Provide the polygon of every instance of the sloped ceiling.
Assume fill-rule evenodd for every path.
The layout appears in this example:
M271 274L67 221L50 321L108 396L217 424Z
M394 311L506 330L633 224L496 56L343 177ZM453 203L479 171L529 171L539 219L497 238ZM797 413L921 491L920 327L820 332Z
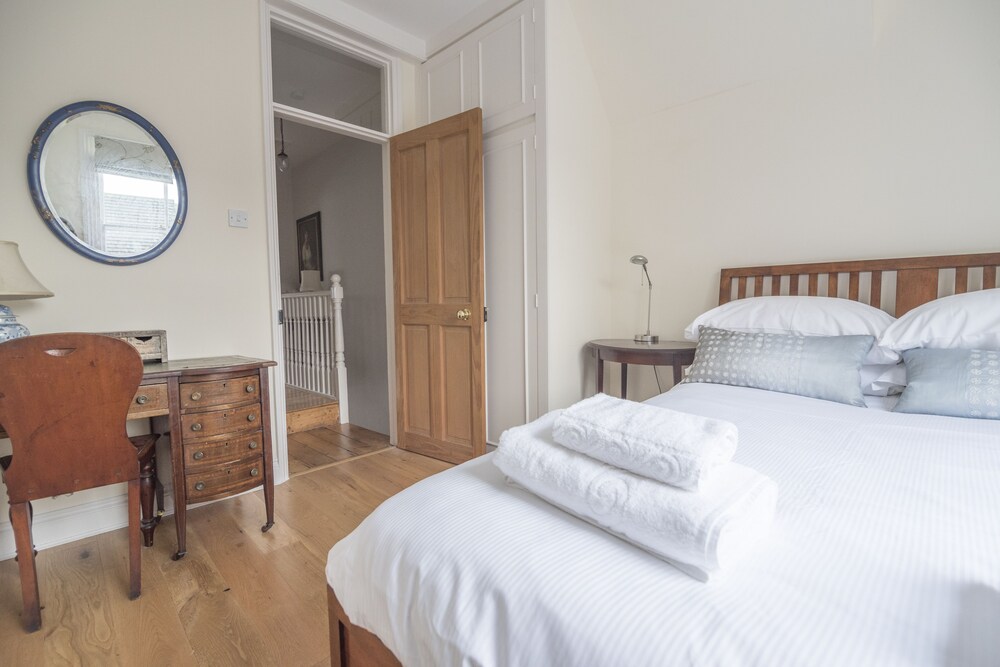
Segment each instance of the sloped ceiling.
M873 16L890 11L902 0L687 0L628 0L620 3L603 0L573 0L574 13L611 121L644 116L764 80L842 66L871 46Z
M362 11L425 41L431 39L453 23L489 0L344 0L349 4Z
M286 0L386 46L409 58L422 61L434 52L490 16L508 6L517 0Z

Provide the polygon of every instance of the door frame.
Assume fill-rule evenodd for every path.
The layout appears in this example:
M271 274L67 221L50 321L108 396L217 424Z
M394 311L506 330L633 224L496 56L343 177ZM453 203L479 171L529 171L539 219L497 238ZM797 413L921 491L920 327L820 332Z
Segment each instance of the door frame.
M311 14L309 18L271 5L267 0L260 0L260 22L266 219L272 357L278 362L273 371L275 391L271 392L274 417L272 421L274 450L277 456L275 480L279 485L288 479L288 465L283 336L282 326L278 323L278 312L281 307L281 296L276 178L274 119L281 118L382 145L383 219L386 295L386 311L390 444L395 445L397 441L395 414L396 401L394 311L392 246L391 188L389 162L389 138L402 130L401 59L375 45L367 44L341 31L332 23L319 24ZM383 73L382 90L382 115L386 132L379 132L274 102L271 66L271 25L276 25L381 68Z

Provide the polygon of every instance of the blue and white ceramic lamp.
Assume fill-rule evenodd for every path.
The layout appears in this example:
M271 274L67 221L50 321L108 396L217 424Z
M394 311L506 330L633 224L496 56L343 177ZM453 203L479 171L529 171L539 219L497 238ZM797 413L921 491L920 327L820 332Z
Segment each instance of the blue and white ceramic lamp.
M18 245L9 241L0 241L0 343L9 340L29 335L28 329L17 321L11 309L4 302L51 297L53 293L46 288L34 277L21 258Z

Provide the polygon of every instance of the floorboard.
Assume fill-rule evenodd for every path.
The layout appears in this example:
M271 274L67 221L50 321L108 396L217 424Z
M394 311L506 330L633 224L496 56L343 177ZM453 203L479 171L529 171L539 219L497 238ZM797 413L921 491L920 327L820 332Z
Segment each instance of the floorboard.
M300 475L275 488L276 525L266 534L259 531L265 515L261 491L188 511L188 555L180 561L169 560L175 546L174 524L168 516L156 531L154 547L143 550L143 595L133 602L127 596L127 543L124 529L39 552L38 563L43 610L41 631L28 635L20 626L21 603L17 564L13 559L0 562L0 665L50 665L73 664L118 665L327 665L328 651L324 565L329 548L349 532L387 497L428 476L449 468L449 464L389 447L365 457ZM352 427L354 435L366 435Z
M328 466L361 455L384 449L390 446L387 436L358 426L343 424L335 427L325 427L289 434L288 441L289 473L295 475L311 470Z
M337 404L337 399L333 397L292 386L287 384L285 388L286 404L286 411L296 411L302 409Z

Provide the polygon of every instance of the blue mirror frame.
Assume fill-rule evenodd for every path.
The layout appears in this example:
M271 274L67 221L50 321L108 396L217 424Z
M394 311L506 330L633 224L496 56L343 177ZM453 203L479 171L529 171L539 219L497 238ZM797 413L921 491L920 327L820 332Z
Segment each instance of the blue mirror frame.
M30 194L34 204L43 221L60 240L76 252L92 260L111 265L130 265L148 261L160 255L173 243L183 227L187 211L187 191L185 178L177 155L165 137L147 120L135 112L120 105L99 101L82 101L67 105L50 114L41 124L33 137L27 158L27 174ZM115 256L100 252L85 244L67 229L53 212L53 206L46 200L41 170L43 153L46 142L55 128L68 119L80 114L94 111L107 112L128 119L151 136L165 153L172 169L176 183L178 199L176 217L165 235L155 246L137 255L125 256Z

